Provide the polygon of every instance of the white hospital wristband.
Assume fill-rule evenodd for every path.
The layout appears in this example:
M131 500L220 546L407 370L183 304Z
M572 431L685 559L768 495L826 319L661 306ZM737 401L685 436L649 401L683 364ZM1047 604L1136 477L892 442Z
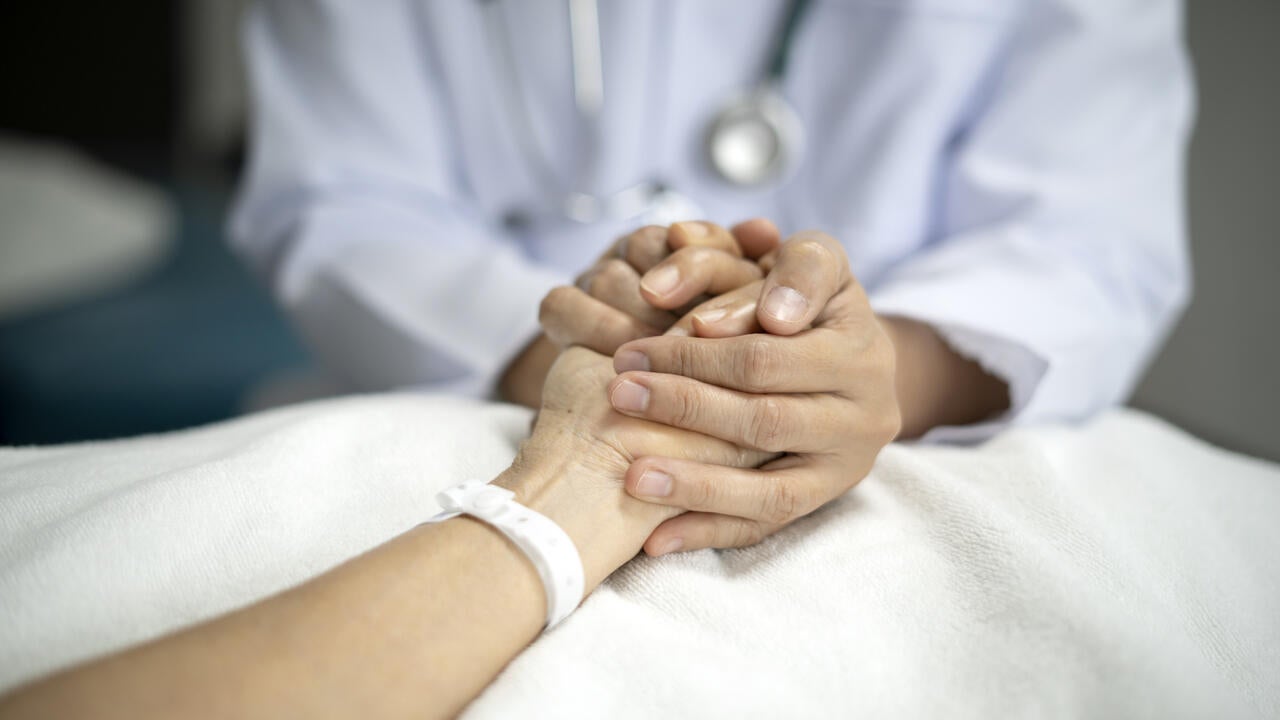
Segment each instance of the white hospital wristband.
M568 616L582 600L585 584L583 567L578 551L567 533L552 520L516 502L510 490L477 481L467 481L438 493L437 499L444 511L426 522L440 522L465 514L483 521L501 532L523 551L536 568L544 586L547 604L546 628L550 629Z

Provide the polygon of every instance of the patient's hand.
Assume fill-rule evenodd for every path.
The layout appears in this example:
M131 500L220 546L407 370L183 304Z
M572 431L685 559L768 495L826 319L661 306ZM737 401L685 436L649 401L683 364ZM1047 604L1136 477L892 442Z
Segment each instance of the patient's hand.
M634 554L658 525L682 512L678 508L643 502L628 495L624 489L626 475L634 460L652 455L720 466L753 467L773 457L768 454L739 448L731 442L618 413L612 409L606 389L615 375L610 358L580 347L571 347L560 354L547 377L539 419L532 436L524 443L512 467L519 471L520 483L512 486L525 504L538 509L562 525L580 548L586 544L623 548L624 556L586 559L589 588ZM601 506L609 506L611 522L600 524Z
M751 220L728 230L709 222L683 222L667 227L647 226L619 239L594 265L577 278L575 285L555 288L542 303L539 316L544 331L511 362L498 386L503 397L535 408L546 373L560 349L579 345L610 356L623 342L659 334L671 327L686 308L709 295L719 294L762 278L762 270L755 261L777 247L780 239L777 229L766 220ZM677 303L670 300L675 297L685 298Z

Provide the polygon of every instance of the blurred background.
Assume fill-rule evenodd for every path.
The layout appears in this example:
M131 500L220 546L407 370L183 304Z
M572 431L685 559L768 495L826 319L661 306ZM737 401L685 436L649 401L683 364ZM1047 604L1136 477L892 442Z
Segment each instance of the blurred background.
M15 3L0 11L0 373L0 444L50 443L157 432L211 422L268 404L276 391L313 376L310 359L264 289L228 254L222 227L242 155L246 106L238 34L244 0L136 0L128 4ZM1280 1L1238 0L1229 4L1188 0L1188 38L1199 77L1200 117L1191 156L1189 205L1196 281L1196 299L1131 401L1223 447L1280 461L1280 233L1275 211L1280 207L1280 44Z

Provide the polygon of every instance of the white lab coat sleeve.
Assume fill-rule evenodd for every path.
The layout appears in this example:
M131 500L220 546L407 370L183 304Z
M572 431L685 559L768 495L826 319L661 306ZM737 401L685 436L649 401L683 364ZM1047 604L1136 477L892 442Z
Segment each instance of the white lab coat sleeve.
M246 18L245 33L253 107L249 165L232 221L233 245L265 276L305 337L331 369L358 389L416 386L470 394L488 393L507 362L537 331L537 306L547 291L565 278L532 262L498 228L487 226L464 189L447 109L441 103L440 73L424 43L421 21L409 0L361 3L338 0L277 0L258 4Z
M951 345L1009 383L1012 409L998 419L965 428L936 428L926 439L977 440L1010 423L1076 420L1125 399L1190 295L1190 280L1183 205L1184 157L1194 107L1190 68L1181 40L1181 9L1177 0L1047 0L1027 3L1012 27L1004 57L994 65L986 95L959 129L942 172L941 203L933 241L926 250L896 266L872 289L872 303L878 313L914 318L932 324Z

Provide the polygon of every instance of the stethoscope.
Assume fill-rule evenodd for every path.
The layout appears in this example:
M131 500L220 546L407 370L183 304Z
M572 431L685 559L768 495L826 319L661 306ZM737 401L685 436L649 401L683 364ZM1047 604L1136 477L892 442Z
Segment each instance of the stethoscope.
M658 179L650 179L604 196L575 189L588 174L600 136L600 117L604 104L603 68L597 0L569 0L569 28L572 64L572 85L575 111L588 136L588 152L582 152L576 182L564 182L539 143L525 90L519 80L510 31L492 0L485 0L489 36L501 38L492 44L498 48L507 115L515 119L515 136L523 157L536 176L547 207L559 215L581 223L637 219L642 223L663 224L702 216L696 204ZM780 90L792 41L801 17L811 0L790 0L781 26L775 36L767 68L756 86L726 102L707 126L704 154L711 169L724 181L739 188L757 188L783 182L796 167L804 151L804 131L798 115ZM506 224L517 228L529 223L532 213L527 209L507 214Z

